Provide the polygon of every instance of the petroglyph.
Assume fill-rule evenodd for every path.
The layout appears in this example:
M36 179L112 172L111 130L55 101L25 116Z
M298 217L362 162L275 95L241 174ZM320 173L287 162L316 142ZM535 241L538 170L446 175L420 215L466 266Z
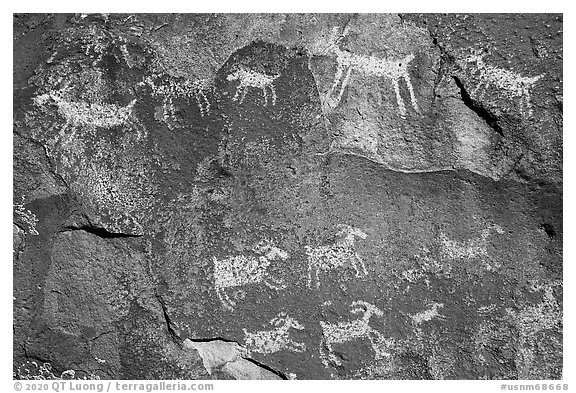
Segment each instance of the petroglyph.
M65 128L69 126L77 127L82 126L109 128L117 127L126 124L132 117L132 112L136 99L132 100L128 105L122 107L115 104L103 104L91 103L80 101L68 101L63 98L63 91L54 91L34 97L34 101L36 105L41 106L47 103L52 103L57 106L59 114L63 116L66 120Z
M476 95L480 91L479 98L487 92L479 90L483 87L487 88L491 86L500 90L511 100L519 99L519 103L518 107L521 115L525 115L525 110L530 118L533 114L530 91L536 82L546 75L543 74L532 77L526 77L512 71L498 67L489 65L484 62L484 58L487 53L478 51L474 51L474 53L459 61L460 66L478 77L480 81L473 90L471 94Z
M402 78L405 82L409 91L412 107L418 113L420 113L408 70L409 64L416 56L412 53L401 58L389 59L357 54L341 50L338 45L339 41L346 36L347 30L345 29L344 33L330 45L329 50L336 55L337 65L337 69L333 83L327 94L328 101L339 84L340 88L335 102L334 107L338 105L354 71L367 76L374 76L387 79L391 81L395 94L399 113L402 118L406 118L406 108L402 97L400 91L399 83ZM333 29L333 37L338 28Z
M362 301L355 301L350 304L352 308L350 312L354 314L364 313L360 319L344 322L333 323L320 321L323 337L320 347L320 356L325 367L329 367L329 361L338 366L342 364L334 352L333 345L367 338L370 342L375 354L376 359L391 356L386 349L389 345L391 341L386 339L380 332L369 326L369 321L373 314L380 317L384 315L383 311L368 302ZM324 346L328 350L327 354L324 350Z
M306 345L302 343L296 342L289 337L289 330L292 328L302 330L305 328L299 322L282 311L274 318L268 322L276 328L269 330L259 331L254 333L250 333L245 329L243 329L245 336L245 346L249 352L256 352L264 354L274 353L284 349L296 352L302 352L306 351Z
M24 194L21 199L21 203L13 204L14 213L18 220L19 221L27 226L27 229L16 226L16 228L33 235L39 235L36 229L36 226L39 221L35 214L28 209L24 208L25 198Z
M487 257L488 253L487 249L488 245L488 237L492 231L502 235L504 231L498 224L494 224L483 230L481 236L478 238L472 239L462 242L455 241L448 238L444 233L440 233L441 248L441 252L443 256L449 259L470 259L480 257Z
M232 99L236 102L240 96L239 104L242 103L247 93L248 88L256 88L261 90L265 101L264 106L268 106L268 90L270 90L272 97L272 105L275 106L277 98L274 86L274 81L281 76L279 75L267 75L263 73L255 71L242 66L237 69L227 76L227 81L240 81L236 87L236 92Z
M213 82L207 79L185 80L177 82L171 80L167 83L157 84L151 77L147 77L144 83L152 87L152 95L163 97L164 117L170 117L173 113L174 109L173 98L195 99L201 115L203 117L209 114L211 106L210 102L207 97L207 93L213 89Z
M444 304L440 303L432 303L431 308L410 316L414 324L418 325L424 322L430 321L435 318L440 319L444 319L445 317L438 313L438 309L444 307Z
M269 276L267 269L272 261L278 259L285 260L289 257L287 253L274 246L268 241L262 241L253 248L254 253L261 255L259 257L239 255L235 256L231 256L221 260L213 256L215 287L216 293L224 306L232 311L236 303L226 294L226 289L238 287L250 284L256 284L263 283L270 288L275 290L279 290L284 288L282 281Z
M358 237L366 240L367 234L356 228L346 225L340 224L339 229L338 236L343 238L330 245L314 247L309 246L305 246L308 262L308 287L312 289L312 282L315 281L317 290L320 286L320 271L328 271L345 266L349 262L355 270L357 277L361 277L361 273L366 276L368 273L364 262L355 250L355 238Z

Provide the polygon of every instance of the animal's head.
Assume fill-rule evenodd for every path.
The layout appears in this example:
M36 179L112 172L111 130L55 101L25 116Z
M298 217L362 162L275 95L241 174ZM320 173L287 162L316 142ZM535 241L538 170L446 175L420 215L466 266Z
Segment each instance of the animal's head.
M273 318L269 321L270 324L277 327L281 326L281 325L285 324L288 317L286 313L284 312L280 312Z
M379 316L383 316L384 312L377 307L367 302L363 301L355 301L350 304L352 308L350 312L354 314L358 314L363 312L366 314L373 314Z
M270 260L279 259L285 260L288 259L289 255L288 253L274 246L272 242L268 240L263 240L253 247L253 251L264 256L266 258Z
M284 325L288 328L293 328L299 330L303 330L304 328L297 320L289 316L284 312L281 312L274 318L269 322L274 326L279 327Z
M406 56L403 60L403 63L407 63L406 64L411 62L415 57L416 56L412 53L410 53L410 54Z
M362 239L366 239L367 238L367 234L361 230L352 226L344 224L338 224L337 226L339 229L337 235L342 236L350 236L354 237L354 236L358 237Z
M482 66L484 63L484 57L489 53L488 49L480 49L470 48L468 52L470 53L465 57L465 62L478 66Z
M226 79L229 81L237 80L241 78L242 73L244 72L244 68L241 66L240 66L232 69L232 72L228 75L227 75Z

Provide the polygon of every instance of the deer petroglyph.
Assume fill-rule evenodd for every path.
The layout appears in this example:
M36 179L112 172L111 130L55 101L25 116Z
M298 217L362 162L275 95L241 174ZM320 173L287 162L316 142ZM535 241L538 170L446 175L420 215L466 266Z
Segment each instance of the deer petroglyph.
M352 321L333 323L322 321L319 322L322 328L323 338L320 347L320 355L323 363L327 368L330 360L334 365L341 365L340 361L334 353L333 345L347 342L355 340L368 339L378 359L391 355L385 350L386 344L388 341L380 332L369 326L369 321L373 314L380 317L384 315L383 311L368 302L360 301L355 301L350 304L352 308L350 312L354 314L364 313L362 318ZM324 346L328 350L327 354L324 350Z
M244 329L245 339L245 346L249 352L256 352L264 354L274 353L284 349L296 352L302 352L306 351L306 344L296 342L289 337L289 330L292 328L300 330L305 329L299 322L282 311L268 323L276 327L271 330L267 330L251 333Z
M487 88L491 86L500 90L511 100L519 99L519 111L523 116L526 110L529 117L533 114L531 103L531 98L530 91L536 82L542 78L545 74L538 75L533 77L526 77L512 71L498 67L486 64L483 60L487 53L482 53L478 51L474 51L474 53L459 61L460 66L478 77L480 81L472 91L473 96L477 94L481 87ZM485 91L481 91L479 95L481 97L484 95Z
M260 257L242 255L232 256L220 260L213 256L215 287L216 292L224 307L232 310L236 303L226 294L226 289L238 287L250 284L256 284L263 283L271 289L278 290L285 288L281 280L271 277L267 271L271 261L278 259L285 260L289 257L287 253L274 246L268 241L262 241L252 249L256 254L260 254Z
M308 262L308 287L312 289L312 282L316 281L316 288L320 288L320 279L319 275L321 270L326 271L332 270L343 266L349 262L355 270L357 277L361 277L362 272L365 276L368 274L365 264L354 248L355 244L355 238L358 237L366 240L367 234L360 230L347 225L339 225L340 230L337 234L340 238L334 243L330 245L314 247L305 246Z
M399 83L402 78L405 81L410 97L413 109L418 113L420 113L408 70L409 63L416 57L412 53L400 58L390 59L364 55L356 54L340 49L338 43L347 33L346 28L344 33L329 46L329 51L336 55L337 69L333 83L327 94L329 100L339 84L340 88L334 106L338 105L354 71L367 76L374 76L390 80L395 93L399 113L402 118L406 118L406 107L403 99L400 93ZM337 29L333 29L333 38Z
M261 90L265 101L264 107L268 105L268 90L270 90L272 98L272 105L275 106L277 98L274 86L274 82L281 75L267 75L241 66L226 77L228 81L237 81L239 82L236 88L236 92L232 99L236 101L240 98L239 103L242 103L247 93L248 88L256 88Z

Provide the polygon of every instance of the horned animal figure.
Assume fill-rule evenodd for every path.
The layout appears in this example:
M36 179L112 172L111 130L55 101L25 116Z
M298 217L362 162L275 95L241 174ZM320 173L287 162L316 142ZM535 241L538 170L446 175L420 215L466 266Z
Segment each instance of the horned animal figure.
M258 352L264 354L270 354L285 349L297 352L304 352L306 348L305 344L293 341L289 336L289 330L292 328L300 330L305 329L299 322L282 311L275 318L271 319L269 323L276 327L272 330L268 330L251 333L243 329L245 336L245 346L249 352Z
M337 97L336 102L339 103L348 84L351 76L354 71L369 76L374 76L387 79L391 81L395 94L399 112L402 118L406 118L406 108L402 97L400 91L399 83L402 78L405 82L409 91L412 107L418 113L420 113L408 70L409 63L415 58L414 54L410 54L402 58L388 59L371 56L355 54L348 51L344 51L339 48L338 43L347 33L347 29L345 29L343 35L330 45L328 50L336 55L337 65L337 69L333 83L327 95L330 98L338 85L340 84L340 89ZM337 28L334 28L333 35L334 35Z
M322 321L320 323L323 333L323 338L320 347L320 353L323 364L327 367L329 359L334 365L342 365L334 353L333 345L355 340L369 339L370 343L376 354L376 358L379 359L390 354L383 349L382 343L386 342L385 338L380 332L369 326L369 321L373 314L380 317L384 315L383 311L371 304L364 301L355 301L351 303L352 310L350 312L353 314L358 314L364 312L362 318L353 321L333 323ZM324 351L324 347L328 350L328 355Z
M246 95L248 87L261 89L265 102L264 106L268 105L268 90L270 90L272 97L272 104L274 107L277 98L273 83L281 75L267 75L263 73L255 71L245 67L241 66L226 77L228 81L238 80L239 82L236 88L236 92L232 99L236 102L240 96L240 103L242 103Z
M527 109L529 117L533 114L531 102L530 90L536 82L542 78L545 74L538 75L533 77L526 77L512 71L498 67L489 65L484 62L484 58L488 53L476 50L472 54L465 57L463 61L457 62L461 67L469 70L479 78L479 82L472 91L473 96L477 94L481 87L487 87L492 86L502 91L511 99L520 99L519 104L519 110L522 116ZM478 95L482 97L485 91Z
M289 255L285 252L274 246L268 241L262 241L252 249L254 252L261 255L259 257L239 255L230 257L220 260L213 256L215 285L215 289L219 298L224 306L232 311L236 303L226 294L226 289L252 284L256 284L263 283L270 288L277 290L285 288L281 280L269 276L267 269L272 261L277 259L286 260Z
M365 264L355 250L355 238L358 237L366 240L367 234L356 228L346 225L337 225L341 228L337 234L340 238L334 243L330 245L314 247L305 246L308 262L308 287L312 289L313 275L315 276L316 288L320 288L320 271L329 271L343 266L349 262L355 270L357 278L361 276L360 267L364 275L368 274Z

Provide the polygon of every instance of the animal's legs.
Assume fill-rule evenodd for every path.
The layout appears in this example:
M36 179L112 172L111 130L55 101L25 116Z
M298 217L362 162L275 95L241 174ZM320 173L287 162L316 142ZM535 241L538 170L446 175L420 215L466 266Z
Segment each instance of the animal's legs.
M268 104L268 94L265 86L261 88L263 89L262 90L264 98L265 101L264 106L267 106Z
M329 352L328 358L336 365L340 367L341 363L337 357L333 352L333 349L331 344L327 342L326 341L326 346Z
M338 63L337 70L335 75L333 84L332 85L327 94L327 98L329 99L337 86L338 85L343 74L343 65L340 63Z
M244 100L247 93L247 88L245 87L243 88L242 89L241 98L240 100L240 104L243 103Z
M354 262L354 266L356 269L356 276L359 277L360 277L359 269L358 268L358 263L362 268L363 272L365 276L369 274L368 273L365 265L364 262L357 253L356 253L354 257L355 263Z
M400 116L403 118L407 117L406 116L406 111L404 103L400 93L398 81L398 79L392 79L393 87L395 92L397 103L399 108Z
M412 84L409 76L407 72L406 73L403 77L406 83L410 96L413 108L419 114L421 113L420 112L416 99Z
M342 83L340 90L337 101L338 103L340 102L343 95L344 91L347 86L352 70L352 68L354 67L350 66Z
M217 287L216 290L218 296L225 308L230 309L228 310L233 310L233 307L236 303L231 299L230 298L224 289Z
M269 86L272 94L272 105L275 106L277 98L274 87L275 86L271 85Z

